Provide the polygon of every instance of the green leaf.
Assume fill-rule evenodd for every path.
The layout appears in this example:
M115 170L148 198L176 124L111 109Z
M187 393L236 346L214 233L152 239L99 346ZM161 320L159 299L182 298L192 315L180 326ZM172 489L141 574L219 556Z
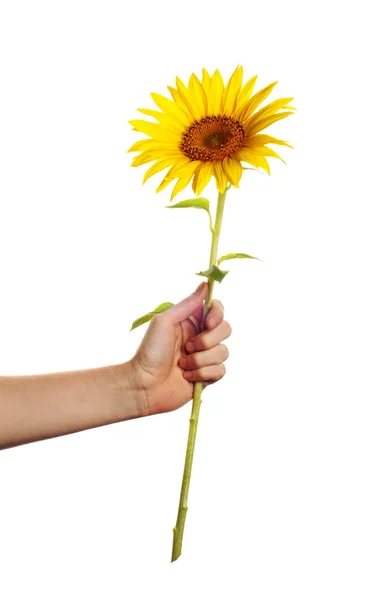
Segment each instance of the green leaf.
M168 205L164 207L169 208L178 208L191 207L206 210L209 216L210 222L210 228L212 232L213 230L212 219L210 211L210 204L208 199L204 198L194 198L192 199L185 200L173 205Z
M210 280L213 280L219 282L220 284L226 275L227 275L228 271L224 271L220 269L215 265L211 266L208 270L199 272L200 273L196 273L197 275L206 277Z
M246 258L260 260L262 260L258 258L247 254L241 253L232 253L225 255L218 259L217 264L218 262L218 265L222 262L226 260L234 259L239 258Z
M153 317L155 315L159 313L163 312L172 306L173 306L173 303L169 302L165 302L156 307L157 308L150 312L139 318L134 321L130 330L131 331L136 328L145 323L150 321Z
M166 206L166 208L189 207L193 207L203 209L207 211L208 213L210 212L209 201L208 199L202 198L192 198L194 199L190 199L182 201L174 205L170 205Z

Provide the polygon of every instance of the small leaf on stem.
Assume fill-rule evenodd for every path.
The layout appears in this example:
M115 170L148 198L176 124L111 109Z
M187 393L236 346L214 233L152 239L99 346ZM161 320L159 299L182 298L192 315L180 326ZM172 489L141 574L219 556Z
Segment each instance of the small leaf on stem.
M210 280L213 280L219 282L220 284L226 275L227 275L228 271L224 271L215 265L212 265L208 270L197 273L196 274L200 276L206 277Z
M212 221L212 217L210 211L210 204L208 199L204 198L195 198L191 199L185 200L173 205L168 205L164 207L169 208L178 208L191 207L206 210L209 216L210 224L210 228L212 232L213 230Z
M222 262L226 260L234 259L239 258L246 258L260 260L262 260L258 258L247 254L241 253L231 253L220 257L217 261L218 265Z
M163 312L172 306L173 306L173 303L169 302L165 302L156 307L153 311L149 312L143 316L139 318L134 321L130 330L131 331L136 328L143 324L152 320L153 316L159 313Z

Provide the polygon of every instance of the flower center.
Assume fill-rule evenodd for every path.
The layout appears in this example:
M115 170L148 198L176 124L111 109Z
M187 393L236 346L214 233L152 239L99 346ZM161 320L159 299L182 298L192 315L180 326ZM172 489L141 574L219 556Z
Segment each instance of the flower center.
M193 160L198 160L205 162L222 161L238 149L243 146L245 135L242 125L231 117L217 116L205 117L199 121L192 124L184 134L180 146L181 151L187 156Z

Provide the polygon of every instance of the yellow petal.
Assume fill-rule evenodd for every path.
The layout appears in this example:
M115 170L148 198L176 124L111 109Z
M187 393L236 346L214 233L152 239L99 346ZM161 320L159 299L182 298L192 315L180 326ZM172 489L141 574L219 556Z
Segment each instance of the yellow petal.
M260 167L264 169L270 175L270 167L268 162L265 157L256 152L256 149L249 150L251 149L244 148L239 150L235 152L234 156L239 160L243 161L252 165L256 167L256 168Z
M181 133L182 127L180 124L169 115L155 110L149 109L139 108L138 111L149 116L151 116L157 120L162 125L168 129L176 132L179 134Z
M223 162L223 168L227 178L230 183L235 187L239 187L239 183L242 175L243 170L240 161L233 159L235 158L226 157Z
M214 169L212 162L205 162L200 165L196 170L192 184L193 191L198 195L200 195L205 187L209 182L213 174Z
M143 179L143 185L147 180L149 178L156 173L161 171L170 166L172 161L170 157L165 159L161 159L156 161L146 172Z
M149 162L156 160L156 156L155 156L149 152L142 152L141 154L133 158L132 165L134 167L140 166Z
M288 147L293 148L288 142L281 140L269 135L263 134L257 134L249 138L248 136L245 140L245 145L247 144L248 147L252 147L261 146L268 143L273 144L288 146Z
M172 169L170 169L165 176L156 190L156 194L157 193L161 191L170 184L172 180L167 178L171 170Z
M178 180L173 189L170 200L172 201L174 197L188 185L191 179L192 175L190 175L190 176L178 179Z
M275 86L278 82L276 81L269 85L264 88L258 92L248 101L241 114L240 119L243 123L256 109L271 92Z
M226 115L231 116L233 113L238 99L238 95L241 88L243 75L243 70L242 66L238 66L232 75L224 91L222 103L222 113Z
M262 168L270 175L270 166L268 162L264 156L258 156L258 166Z
M155 141L157 140L144 140L146 139L135 142L129 149L128 152L135 152L145 150L150 150L154 148L158 148L162 146L164 147L168 146L168 144L160 142ZM172 148L173 144L171 144Z
M174 165L168 175L169 179L184 178L188 176L191 178L200 164L200 161L192 161L187 157L184 159L179 159L178 164Z
M200 120L200 113L197 105L192 95L180 79L176 76L176 86L179 93L185 104L188 108L192 114L195 120Z
M227 178L225 172L223 171L223 167L221 162L215 162L214 165L214 175L216 179L217 188L221 194L224 193L226 186L227 182Z
M272 102L264 107L258 111L252 116L252 120L257 120L276 113L280 110L285 108L285 109L289 108L286 105L294 98L282 98Z
M247 148L243 148L239 150L238 150L234 153L233 157L240 161L242 161L250 164L254 166L254 167L258 167L257 156L254 152L254 151Z
M159 124L149 122L141 120L133 120L128 122L139 131L159 141L168 142L173 142L180 138L179 134L171 131Z
M207 99L210 92L211 77L204 67L202 70L203 77L202 75L202 84L206 94L207 97Z
M158 121L161 116L167 116L162 113L158 111L155 110L142 108L138 108L137 110L142 113L147 115L152 116L157 119Z
M203 86L194 73L193 73L189 80L189 90L191 94L194 98L200 115L200 119L207 115L207 100L205 92Z
M180 109L180 110L186 114L189 124L192 124L195 120L193 115L190 109L186 104L178 91L174 88L170 86L167 86L170 92L174 102L175 102Z
M178 123L184 127L188 127L191 123L190 124L190 120L186 114L176 103L161 95L155 93L151 93L152 98L156 104L161 110L170 115L174 117L178 122Z
M178 151L176 149L167 151L166 149L155 149L143 152L139 155L133 158L132 166L139 166L148 162L159 159L163 159L168 158L172 160L170 161L176 160L176 161L180 160L183 155Z
M265 147L259 147L255 148L255 152L256 152L266 157L267 156L274 158L278 158L280 160L285 164L286 164L284 160L273 150L270 148L263 146Z
M275 115L271 115L260 120L254 122L248 121L245 126L245 129L247 136L252 136L262 130L266 128L275 122L293 114L292 112L287 111L280 113L278 113Z
M222 95L224 90L224 85L222 77L218 69L214 73L211 82L210 92L208 98L208 115L212 116L221 114Z
M257 75L246 82L239 94L236 105L236 109L233 116L234 118L239 119L240 115L242 112L246 104L251 96L253 90L257 79Z

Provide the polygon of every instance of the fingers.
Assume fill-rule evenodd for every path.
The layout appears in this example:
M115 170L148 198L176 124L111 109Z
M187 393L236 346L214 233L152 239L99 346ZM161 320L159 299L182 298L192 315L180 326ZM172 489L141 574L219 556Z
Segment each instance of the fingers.
M227 321L224 320L212 330L206 330L192 338L186 343L186 348L187 352L191 353L197 351L208 350L212 348L231 335L232 329L230 325Z
M208 286L207 282L202 282L194 292L178 303L172 306L163 314L162 312L164 321L168 321L174 323L178 323L186 319L197 310L199 309L208 292Z
M212 365L204 367L197 369L184 371L183 376L188 380L192 382L198 381L207 382L215 382L221 379L225 375L226 371L225 365L222 363L218 365Z
M224 320L224 308L220 300L213 300L205 322L207 327L204 331L189 339L185 345L186 351L190 354L185 354L179 359L179 364L183 370L183 377L192 382L199 381L203 381L203 388L210 384L214 383L224 377L226 369L223 363L228 358L229 354L228 348L221 342L231 335L232 329L229 323Z
M204 367L212 365L216 365L221 363L228 359L229 353L227 346L223 344L219 344L213 348L209 350L202 351L181 357L179 361L179 364L181 368L190 370L194 369L198 369Z
M210 309L205 320L206 328L210 330L218 326L222 321L224 317L224 309L223 305L221 301L213 298Z

